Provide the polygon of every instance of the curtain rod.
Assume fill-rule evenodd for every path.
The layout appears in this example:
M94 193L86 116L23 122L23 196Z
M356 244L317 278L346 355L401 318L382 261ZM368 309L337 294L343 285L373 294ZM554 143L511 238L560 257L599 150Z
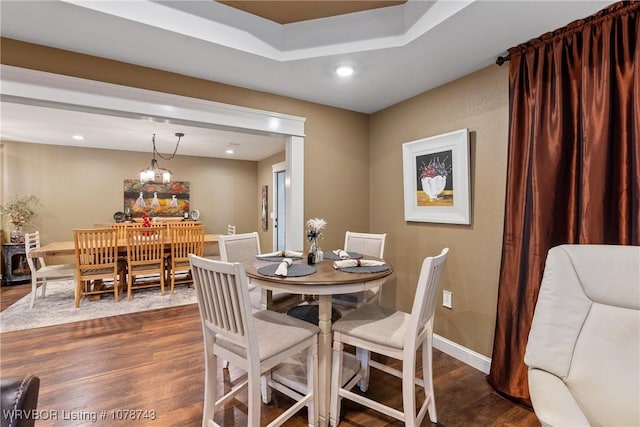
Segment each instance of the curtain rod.
M498 56L496 60L496 64L499 66L502 66L505 62L510 60L510 55L507 54L506 56Z

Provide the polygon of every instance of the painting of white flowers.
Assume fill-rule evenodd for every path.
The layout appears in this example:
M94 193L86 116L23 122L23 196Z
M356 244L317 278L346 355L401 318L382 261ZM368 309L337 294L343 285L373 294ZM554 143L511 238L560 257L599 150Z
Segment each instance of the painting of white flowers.
M470 224L469 181L469 144L468 129L462 129L444 134L409 142L403 144L404 201L405 221L430 222L460 224Z

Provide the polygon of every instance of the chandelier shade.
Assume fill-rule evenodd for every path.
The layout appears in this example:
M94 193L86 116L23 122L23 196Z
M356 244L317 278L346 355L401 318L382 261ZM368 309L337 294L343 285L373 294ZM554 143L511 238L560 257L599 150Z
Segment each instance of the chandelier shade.
M166 184L170 182L172 173L170 170L160 167L156 158L156 153L161 159L169 160L174 157L178 149L180 141L184 134L182 133L176 133L175 135L178 139L173 153L171 156L165 157L161 154L157 152L155 142L155 134L153 134L152 139L153 149L151 162L149 167L140 171L140 179L141 183L146 184L154 183L159 184Z

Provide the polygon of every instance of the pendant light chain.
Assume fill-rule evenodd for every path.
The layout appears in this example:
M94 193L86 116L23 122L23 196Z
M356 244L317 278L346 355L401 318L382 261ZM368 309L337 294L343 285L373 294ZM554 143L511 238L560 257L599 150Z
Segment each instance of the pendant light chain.
M174 158L178 150L181 139L184 135L184 133L177 133L174 135L178 137L178 139L175 148L173 152L170 156L166 156L166 157L161 153L157 151L156 146L155 138L155 134L152 135L153 150L158 156L160 158L164 160L170 160Z

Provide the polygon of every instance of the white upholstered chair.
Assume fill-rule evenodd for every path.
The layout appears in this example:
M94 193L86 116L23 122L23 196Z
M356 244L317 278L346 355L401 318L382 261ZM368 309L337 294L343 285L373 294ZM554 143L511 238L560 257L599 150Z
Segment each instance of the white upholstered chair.
M40 283L42 291L43 299L46 293L46 285L48 281L59 280L65 280L74 279L76 271L76 264L64 264L48 265L43 257L31 258L30 252L40 247L40 241L39 230L32 233L25 233L25 253L31 273L32 289L32 294L31 307L35 306L37 288Z
M334 336L331 387L330 420L332 427L339 423L341 399L346 398L404 422L406 426L414 427L419 426L428 410L431 421L437 424L437 418L432 376L432 339L435 308L440 282L449 250L445 248L438 256L428 257L423 261L411 313L388 309L374 303L365 305L347 314L333 325ZM368 382L370 366L402 379L403 403L403 411L388 406L350 391L360 380ZM364 360L358 373L352 379L342 378L343 350L344 344L350 345L402 361L402 371L372 360ZM416 352L422 346L422 379L415 377ZM425 398L417 413L415 385L424 387Z
M318 368L317 343L319 328L311 324L280 313L264 310L252 313L248 292L247 276L242 263L227 263L190 255L190 261L202 324L205 352L205 386L203 426L219 425L213 422L216 410L223 407L226 402L247 386L248 392L248 426L259 426L261 407L261 377L282 362L301 352L306 353L307 374L307 393L302 395L269 378L268 385L291 397L296 402L268 426L279 426L306 405L308 410L308 426L315 426L318 421L317 390ZM247 379L218 399L218 378L217 361L219 357L246 371Z
M611 245L560 245L549 250L524 359L528 369L529 390L534 410L543 426L639 426L640 420L640 247Z
M357 252L361 254L380 258L384 257L386 234L363 233L346 231L345 235L344 250L346 251ZM380 287L376 287L366 291L348 294L336 295L331 299L334 304L346 307L358 307L365 303L379 301Z
M223 262L242 262L248 259L255 259L255 256L261 253L259 236L257 232L250 233L219 235L219 240L220 260ZM295 296L288 293L279 291L271 292L257 286L249 284L249 292L251 304L254 310L261 310L265 308L272 309L282 305L286 307L292 305L289 301L293 298L299 300L299 296Z

